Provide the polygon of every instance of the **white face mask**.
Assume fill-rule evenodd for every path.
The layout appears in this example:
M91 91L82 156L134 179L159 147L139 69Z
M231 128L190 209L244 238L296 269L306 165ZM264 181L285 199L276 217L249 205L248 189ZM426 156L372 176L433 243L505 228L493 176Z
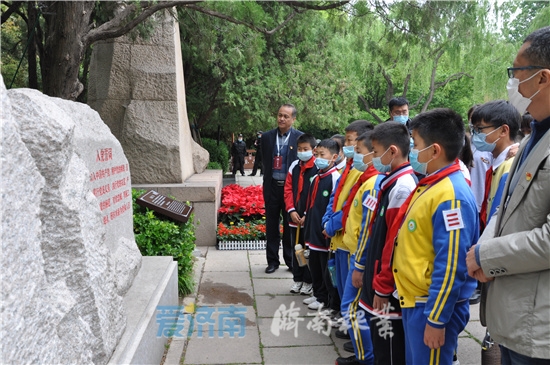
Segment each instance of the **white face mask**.
M519 91L519 85L529 80L543 70L540 70L534 74L530 77L520 82L518 78L513 78L509 79L507 84L508 96L510 104L514 106L519 112L522 116L525 113L532 100L531 99L538 94L539 90L529 98L524 97Z

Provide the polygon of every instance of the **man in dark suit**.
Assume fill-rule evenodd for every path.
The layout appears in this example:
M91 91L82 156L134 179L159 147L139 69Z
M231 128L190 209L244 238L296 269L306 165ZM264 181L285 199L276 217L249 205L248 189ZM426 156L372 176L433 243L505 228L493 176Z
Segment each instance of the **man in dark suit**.
M279 229L281 214L283 219L283 257L287 267L292 268L293 247L290 239L288 223L288 216L284 202L284 184L290 164L297 159L297 138L304 133L291 127L296 119L296 108L291 104L285 104L280 107L277 117L278 127L263 134L261 147L264 172L263 181L263 194L265 203L266 229L266 256L268 265L265 272L272 273L279 268L279 250L280 234Z

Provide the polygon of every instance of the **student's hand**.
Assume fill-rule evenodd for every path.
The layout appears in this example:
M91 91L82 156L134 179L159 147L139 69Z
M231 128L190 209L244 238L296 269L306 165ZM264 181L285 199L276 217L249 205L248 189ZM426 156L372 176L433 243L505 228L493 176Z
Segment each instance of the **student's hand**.
M322 231L322 233L326 238L330 238L333 236L329 236L325 229Z
M507 160L515 156L517 153L519 149L519 145L512 145L509 150L507 154L505 159Z
M296 224L298 224L300 223L300 219L299 214L295 211L294 211L290 213L290 217L292 221Z
M304 216L300 218L299 221L300 226L303 226L305 222L305 216Z
M467 254L466 260L467 270L468 268L468 273L471 277L475 277L473 273L480 269L480 267L477 263L475 257L475 245L470 248L470 249Z
M445 328L437 328L433 327L426 323L424 335L424 341L425 345L432 349L437 349L443 346L445 342Z
M389 298L387 298L381 297L375 294L373 300L373 309L374 309L382 313L384 310L389 304Z
M352 283L353 287L359 289L362 287L363 277L363 272L361 272L357 270L353 270L352 277Z

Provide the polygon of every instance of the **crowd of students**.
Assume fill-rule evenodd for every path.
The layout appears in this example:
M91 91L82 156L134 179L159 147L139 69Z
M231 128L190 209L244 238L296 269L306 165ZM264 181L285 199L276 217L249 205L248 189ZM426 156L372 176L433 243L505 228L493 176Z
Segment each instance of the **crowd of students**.
M310 309L323 311L324 316L330 316L338 337L351 339L345 347L355 355L336 359L336 364L448 364L457 363L456 352L458 337L469 321L469 300L477 286L476 280L468 275L465 256L497 208L512 161L522 117L509 102L498 100L471 108L470 131L465 129L462 117L451 109L435 109L418 115L412 120L403 117L398 123L392 119L375 127L366 120L353 121L345 129L345 136L337 135L319 142L311 134L301 134L297 139L297 160L290 165L284 186L285 204L289 219L291 243L309 249L309 264L301 266L293 254L292 270L294 282L289 292L308 296L303 302ZM481 165L482 179L472 186L468 166ZM474 143L468 161L460 161L464 148L470 149L469 131ZM409 106L405 98L396 98L391 105ZM482 197L479 205L476 201L474 190Z
M319 142L311 135L289 129L296 117L296 109L290 103L281 106L276 154L264 154L273 158L273 169L279 170L281 155L298 157L290 165L284 183L274 178L271 185L284 186L284 216L288 217L290 240L301 251L305 246L309 252L308 266L294 257L291 264L294 282L289 292L308 296L303 302L309 309L322 311L334 325L337 337L351 339L343 347L355 355L336 359L336 364L459 364L456 354L459 336L470 318L470 300L479 301L479 291L489 295L493 307L496 299L518 293L502 293L502 285L520 289L515 280L520 280L530 288L525 297L543 299L524 303L529 312L508 310L514 303L502 307L508 315L524 318L526 323L509 324L494 311L481 312L481 321L487 315L501 345L502 364L549 364L548 339L548 291L548 263L548 221L550 214L547 199L549 180L544 178L550 149L538 141L548 141L550 122L550 66L541 64L549 61L550 26L528 36L511 69L510 102L499 100L472 107L468 113L467 128L461 116L451 109L440 108L421 113L409 120L407 99L395 98L389 102L390 120L375 126L364 120L353 121L345 129L345 136L337 135ZM525 97L513 87L517 71L533 73L516 85L537 80L538 89L530 86L531 98ZM533 268L514 266L514 253L533 257ZM541 324L533 325L540 339L511 327L526 328L533 320L529 316L540 318ZM531 123L533 137L524 138L527 132L525 109L531 110L535 119ZM517 210L525 213L508 227L501 226ZM277 262L268 258L267 274L279 268ZM296 151L289 145L279 147L295 133ZM539 66L525 66L534 57L541 60ZM288 240L283 239L287 264ZM525 196L528 200L517 200L515 193ZM264 176L264 186L269 186L271 180ZM281 125L288 127L281 135Z

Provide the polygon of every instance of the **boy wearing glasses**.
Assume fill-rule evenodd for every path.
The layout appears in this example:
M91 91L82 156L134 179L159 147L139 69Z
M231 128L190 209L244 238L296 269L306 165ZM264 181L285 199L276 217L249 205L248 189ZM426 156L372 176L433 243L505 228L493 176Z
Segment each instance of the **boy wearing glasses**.
M480 225L482 231L489 220L494 214L499 206L507 177L514 158L507 159L510 149L519 145L514 142L518 133L521 122L521 116L515 107L503 100L498 100L486 103L476 108L473 113L471 119L473 136L472 141L477 150L482 151L491 152L493 157L492 165L486 172L484 195L480 215Z

